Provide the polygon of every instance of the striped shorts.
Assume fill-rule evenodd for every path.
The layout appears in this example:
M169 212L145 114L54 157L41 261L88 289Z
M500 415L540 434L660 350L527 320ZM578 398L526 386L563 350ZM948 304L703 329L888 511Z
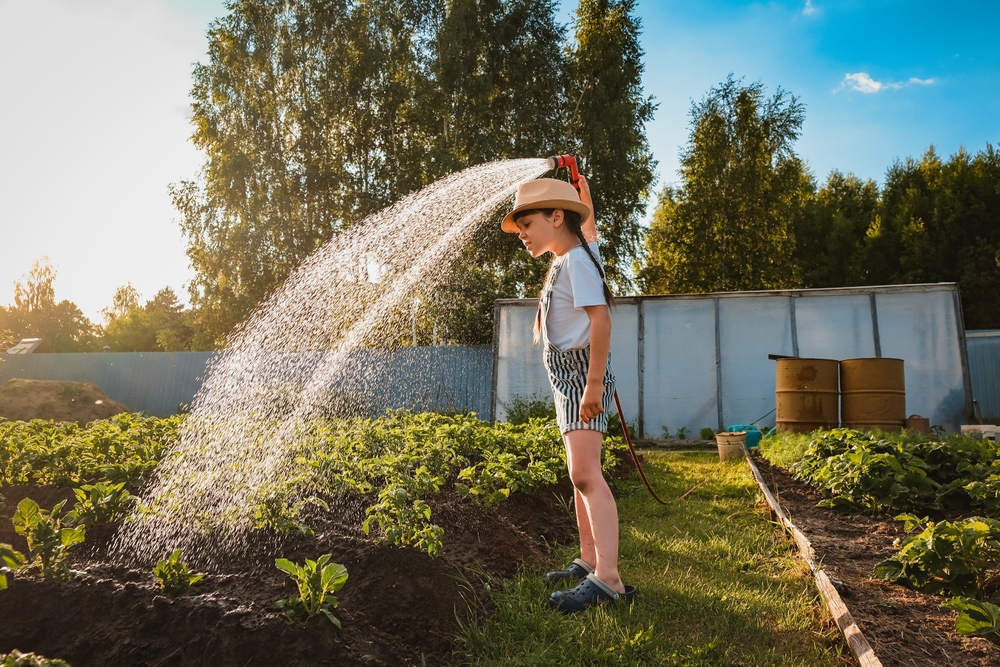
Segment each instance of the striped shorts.
M552 389L558 425L562 434L575 430L594 430L607 433L608 415L610 411L615 388L615 377L612 370L610 352L604 376L604 390L602 400L604 412L587 422L581 420L580 409L585 388L590 358L590 347L560 351L552 345L548 345L544 354L544 363Z

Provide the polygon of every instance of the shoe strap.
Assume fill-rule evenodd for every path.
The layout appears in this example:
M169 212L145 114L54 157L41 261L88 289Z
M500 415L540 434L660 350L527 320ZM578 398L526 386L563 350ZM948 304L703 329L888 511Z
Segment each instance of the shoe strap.
M590 581L600 589L612 599L617 600L620 598L621 594L616 591L593 573L589 573L585 578Z
M589 565L588 563L580 558L576 558L578 559L574 559L573 563L581 567L589 574L593 572L594 568Z

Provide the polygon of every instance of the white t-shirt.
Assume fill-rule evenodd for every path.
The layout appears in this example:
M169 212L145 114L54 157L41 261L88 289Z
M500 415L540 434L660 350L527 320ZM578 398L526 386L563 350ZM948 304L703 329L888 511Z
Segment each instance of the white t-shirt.
M561 264L552 289L552 299L545 325L545 334L548 341L560 351L587 347L590 343L590 320L583 307L606 304L601 275L581 244L554 260L553 271ZM597 242L588 244L597 260L601 261Z

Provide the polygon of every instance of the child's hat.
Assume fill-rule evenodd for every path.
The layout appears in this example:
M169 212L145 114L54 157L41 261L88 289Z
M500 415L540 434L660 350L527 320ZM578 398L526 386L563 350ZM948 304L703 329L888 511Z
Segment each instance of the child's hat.
M518 233L518 228L514 220L514 215L521 211L533 209L559 209L575 211L581 215L584 221L591 213L590 208L581 202L579 194L573 185L565 181L548 178L540 178L520 185L517 192L513 210L504 217L501 227L503 231L511 233Z

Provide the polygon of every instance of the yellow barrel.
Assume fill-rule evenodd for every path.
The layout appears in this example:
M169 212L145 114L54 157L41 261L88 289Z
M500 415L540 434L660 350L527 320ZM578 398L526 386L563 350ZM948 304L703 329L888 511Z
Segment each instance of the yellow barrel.
M850 428L879 428L887 431L903 429L906 418L904 364L903 359L883 358L860 358L840 361L841 410L843 426Z
M807 433L820 428L836 428L838 424L838 364L837 360L801 358L783 358L777 360L776 395L776 419L778 431Z

